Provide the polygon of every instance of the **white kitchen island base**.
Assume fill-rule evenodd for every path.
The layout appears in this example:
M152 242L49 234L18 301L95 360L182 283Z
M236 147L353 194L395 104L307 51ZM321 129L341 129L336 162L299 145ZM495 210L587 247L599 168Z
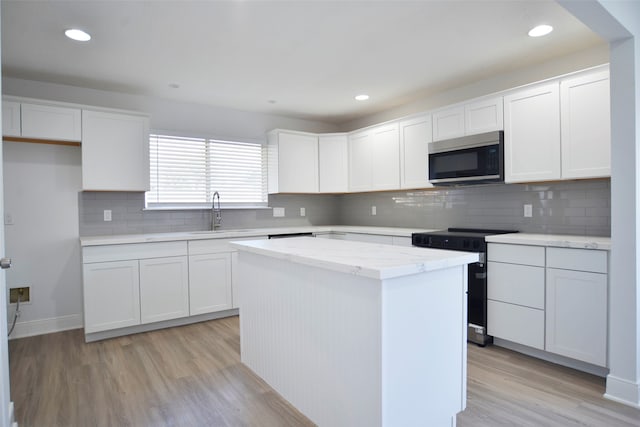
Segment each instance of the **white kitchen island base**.
M466 407L466 262L439 262L442 268L429 270L428 261L417 265L417 273L379 279L366 268L355 266L350 273L323 260L314 263L310 258L283 256L282 251L270 255L263 249L276 242L239 242L241 360L318 426L455 426L456 414ZM347 249L362 253L363 247L378 255L380 250L391 250L392 246L332 241L329 245L349 245ZM404 252L413 255L448 251L403 248ZM386 276L381 269L378 276Z

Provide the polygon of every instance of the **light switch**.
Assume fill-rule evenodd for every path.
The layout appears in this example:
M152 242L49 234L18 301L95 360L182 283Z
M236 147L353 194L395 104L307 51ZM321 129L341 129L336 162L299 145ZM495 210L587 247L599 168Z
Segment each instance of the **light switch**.
M103 214L104 221L109 222L107 221L112 221L112 211L110 210L105 210L104 209Z

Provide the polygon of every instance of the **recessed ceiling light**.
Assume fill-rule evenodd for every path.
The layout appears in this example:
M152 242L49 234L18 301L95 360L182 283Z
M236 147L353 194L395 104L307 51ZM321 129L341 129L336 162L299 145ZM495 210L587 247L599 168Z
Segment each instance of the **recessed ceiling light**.
M539 25L535 27L528 32L529 37L540 37L548 34L552 32L553 31L553 27L549 25L543 24L544 25Z
M369 95L364 94L360 94L360 95L355 96L355 99L359 101L365 101L369 99Z
M65 35L69 38L73 40L80 41L88 41L92 38L89 34L82 30L78 29L68 29L65 31Z

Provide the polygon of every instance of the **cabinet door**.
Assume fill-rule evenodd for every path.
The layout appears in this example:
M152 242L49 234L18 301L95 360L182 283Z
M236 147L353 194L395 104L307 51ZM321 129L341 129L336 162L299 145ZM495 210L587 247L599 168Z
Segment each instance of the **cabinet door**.
M349 154L348 156L349 166L348 170L349 174L349 191L366 191L372 189L372 150L371 146L373 142L373 138L371 130L366 130L349 135Z
M2 134L5 136L12 136L21 137L21 126L20 107L20 103L11 101L2 101Z
M92 263L83 265L84 321L85 333L92 333L107 330L139 325L141 321L140 316L139 272L137 259L129 261L123 261Z
M606 366L607 340L607 275L603 274L547 268L546 309L546 350L558 354L600 366Z
M189 256L189 283L190 315L194 315L213 312L232 308L231 260L231 252L227 253L220 253Z
M501 130L504 128L503 112L503 97L484 99L469 103L465 105L465 134L469 135Z
M150 187L149 164L149 121L147 117L116 113L112 113L84 110L82 114L82 177L84 190L113 191L148 191Z
M465 108L462 104L457 106L437 111L433 113L433 140L435 141L459 137L465 135Z
M189 308L188 260L186 256L145 259L140 260L140 292L141 324L189 316Z
M318 140L319 162L319 191L322 193L335 193L348 191L348 139L346 134L338 135L320 135Z
M22 137L30 138L74 141L80 141L82 136L81 131L81 110L74 108L22 103L21 106L21 130Z
M301 193L310 193L318 192L318 140L317 136L313 135L280 132L278 136L278 192Z
M432 136L431 115L426 115L408 120L401 121L399 125L400 135L400 182L401 188L425 188L432 187L428 180L428 143L432 141Z
M611 139L609 81L609 71L599 71L564 80L560 84L561 113L562 121L561 129L562 145L562 178L582 178L607 177L611 175Z
M559 99L559 84L556 82L518 91L504 97L505 151L505 182L523 182L560 179L561 172L560 163L560 122Z
M373 129L372 160L372 190L391 190L400 188L400 164L399 133L398 122L377 127Z

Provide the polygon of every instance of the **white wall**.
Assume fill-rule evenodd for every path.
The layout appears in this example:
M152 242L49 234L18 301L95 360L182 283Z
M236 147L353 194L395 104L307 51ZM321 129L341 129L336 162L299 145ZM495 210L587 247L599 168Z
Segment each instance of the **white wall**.
M472 84L449 90L430 94L424 98L414 102L359 119L343 123L340 127L342 131L349 131L420 112L427 111L459 102L523 85L609 62L609 53L607 44L601 46L558 58L548 62L524 68L515 67L513 71L501 74Z
M8 287L31 286L31 304L21 304L21 315L11 338L82 327L82 299L78 212L78 193L81 187L81 148L52 145L5 142L3 147L4 161L4 199L5 213L12 216L14 224L5 226L6 252L12 256L13 264L6 276ZM12 305L8 310L11 321L15 310Z
M104 107L138 111L151 114L151 129L158 131L167 130L180 132L184 135L251 140L266 140L266 131L276 128L293 129L312 132L332 132L337 130L335 125L314 121L297 119L281 116L248 112L219 107L178 102L164 99L56 84L13 78L2 78L3 95L19 96Z

